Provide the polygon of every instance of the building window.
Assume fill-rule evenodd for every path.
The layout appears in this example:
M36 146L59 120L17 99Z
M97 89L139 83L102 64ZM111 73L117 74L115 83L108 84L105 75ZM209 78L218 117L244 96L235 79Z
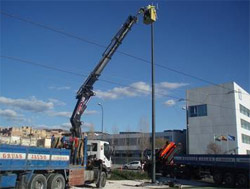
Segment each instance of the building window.
M113 145L118 145L118 139L114 139L113 141Z
M242 119L241 120L241 127L250 131L250 123Z
M242 135L242 142L246 144L250 144L250 136L243 134Z
M249 117L250 117L250 110L245 107L244 106L240 104L240 112L245 115Z
M129 144L132 145L137 145L137 138L130 138L129 140Z
M126 144L126 139L125 138L122 138L118 139L118 145L121 146L125 146L126 145L125 142Z
M191 106L190 105L188 109L189 113L189 117L196 117L203 116L207 116L207 105L205 104L201 105Z

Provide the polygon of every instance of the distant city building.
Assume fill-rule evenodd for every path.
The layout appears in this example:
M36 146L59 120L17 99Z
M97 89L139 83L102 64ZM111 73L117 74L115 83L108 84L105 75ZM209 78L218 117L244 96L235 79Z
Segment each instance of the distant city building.
M205 154L215 150L216 153L229 154L250 154L250 94L234 82L233 82L223 84L187 90L187 106L188 118L187 122L188 142L188 148L189 154Z
M36 129L29 126L23 126L21 127L13 127L7 128L1 127L0 132L0 136L5 136L18 137L22 137L43 138L51 138L52 134L53 135L56 137L60 137L67 132L61 129Z
M51 138L53 134L54 136L55 137L61 137L65 134L68 134L68 131L65 131L61 129L46 129L46 134L47 138Z
M47 147L47 149L50 145L51 143L50 141L53 134L55 138L56 137L61 137L64 135L69 135L69 132L61 129L36 129L29 126L24 126L20 127L13 127L7 128L1 127L0 132L0 144L22 145L25 146L34 146Z
M2 127L0 129L0 136L10 136L10 132L8 128Z

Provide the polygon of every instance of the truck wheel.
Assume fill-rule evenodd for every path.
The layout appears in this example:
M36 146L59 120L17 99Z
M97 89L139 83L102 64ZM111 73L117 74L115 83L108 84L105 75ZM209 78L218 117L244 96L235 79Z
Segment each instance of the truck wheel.
M45 176L48 183L48 179L49 180L51 176L55 175L55 173L50 173L46 175Z
M107 180L106 173L104 172L102 172L98 181L96 185L98 187L96 188L101 188L105 187L106 183L106 178Z
M246 188L248 183L248 179L246 175L242 173L239 173L237 176L237 182L239 187L242 188Z
M222 184L222 179L223 181L222 174L221 172L215 172L213 175L213 179L215 184L220 185Z
M45 176L41 174L34 174L31 179L28 186L29 189L47 189L47 182Z
M64 189L65 187L65 181L64 177L60 174L53 174L55 175L51 175L48 181L48 189Z
M227 172L224 176L225 185L229 187L234 187L235 183L235 179L233 174L229 172Z

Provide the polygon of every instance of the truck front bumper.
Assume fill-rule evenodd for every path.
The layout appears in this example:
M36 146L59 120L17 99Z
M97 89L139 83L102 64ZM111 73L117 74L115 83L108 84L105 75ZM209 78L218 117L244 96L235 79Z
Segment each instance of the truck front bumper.
M108 168L106 174L107 172L107 177L108 179L111 178L111 168Z

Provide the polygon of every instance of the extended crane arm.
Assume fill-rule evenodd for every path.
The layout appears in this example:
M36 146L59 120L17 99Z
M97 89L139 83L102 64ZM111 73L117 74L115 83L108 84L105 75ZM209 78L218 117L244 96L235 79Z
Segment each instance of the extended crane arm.
M114 37L111 42L103 53L102 58L83 84L78 91L77 94L76 98L78 99L72 115L70 119L72 127L71 130L73 136L77 137L81 137L81 116L85 110L87 106L87 104L91 97L94 96L93 87L94 84L98 79L101 73L111 58L112 56L119 46L136 21L139 14L144 14L144 20L150 20L150 16L149 18L151 12L152 6L145 8L141 8L136 15L137 16L129 16L121 28ZM154 15L153 19L156 18Z

